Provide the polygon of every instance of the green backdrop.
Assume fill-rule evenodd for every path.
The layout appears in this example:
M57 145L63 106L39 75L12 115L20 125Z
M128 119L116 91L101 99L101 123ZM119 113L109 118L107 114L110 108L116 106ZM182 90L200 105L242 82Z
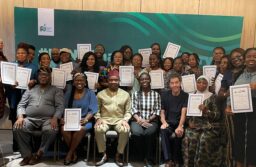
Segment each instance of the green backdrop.
M209 63L211 59L212 49L217 46L223 46L227 51L240 46L240 41L243 22L243 17L223 16L193 15L170 14L152 13L139 13L127 12L123 13L117 12L80 11L60 10L55 10L54 14L55 28L55 36L51 37L42 36L38 36L37 27L37 9L29 8L15 8L15 40L16 44L22 41L30 43L35 45L38 52L47 51L52 47L57 47L61 48L66 47L71 48L73 52L71 56L76 57L76 43L91 43L93 49L96 44L100 43L104 45L106 49L106 53L105 58L109 57L112 51L119 49L122 45L127 44L131 46L136 53L139 48L148 48L152 43L156 42L160 43L163 54L168 41L181 45L181 52L185 51L199 53L201 60L201 64Z

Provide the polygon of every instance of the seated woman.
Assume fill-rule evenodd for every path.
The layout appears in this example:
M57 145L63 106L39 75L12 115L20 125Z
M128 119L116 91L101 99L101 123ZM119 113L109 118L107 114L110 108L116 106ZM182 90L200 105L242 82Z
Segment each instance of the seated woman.
M133 135L135 139L136 148L139 148L140 154L140 155L144 155L146 166L147 166L151 165L153 158L153 153L155 136L158 128L157 118L159 115L161 107L160 95L156 92L152 90L151 90L150 86L151 80L150 76L148 73L144 72L139 76L140 90L133 93L132 96L132 108L133 120L131 123L131 130Z
M81 108L82 111L81 116L82 118L80 122L81 123L81 127L80 131L64 131L64 124L61 128L61 132L65 141L69 148L69 150L66 156L64 161L64 165L68 165L77 161L76 149L82 139L87 131L91 130L93 126L92 123L91 119L98 109L97 100L95 94L95 93L88 89L87 78L85 74L81 73L76 73L73 77L73 83L72 90L68 90L65 94L65 107L68 108ZM63 119L61 123L64 123Z
M200 76L197 80L197 89L196 94L203 94L204 96L203 104L199 105L198 107L202 112L202 117L187 117L188 124L188 128L186 129L185 134L183 146L184 152L184 167L191 166L215 166L217 167L222 166L223 150L225 146L224 142L225 138L224 133L224 128L223 115L218 106L217 107L218 101L216 95L215 95L208 91L208 78L205 76Z

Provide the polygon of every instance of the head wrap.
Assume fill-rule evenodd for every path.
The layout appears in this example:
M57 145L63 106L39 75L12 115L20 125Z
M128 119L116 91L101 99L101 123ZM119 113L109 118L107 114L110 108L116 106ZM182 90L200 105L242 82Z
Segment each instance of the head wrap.
M205 100L209 98L212 94L213 93L209 92L209 81L208 77L207 77L203 75L202 75L196 79L198 80L196 81L202 80L206 80L207 82L207 88L202 92L201 92L197 90L196 93L197 94L204 94L204 99L202 100Z
M73 79L74 79L79 76L86 77L84 73L78 73L80 72L76 73L73 75Z

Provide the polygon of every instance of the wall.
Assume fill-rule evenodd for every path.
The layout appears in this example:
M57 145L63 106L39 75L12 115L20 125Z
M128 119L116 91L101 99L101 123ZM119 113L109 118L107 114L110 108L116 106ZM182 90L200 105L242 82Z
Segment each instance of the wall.
M0 38L3 38L5 45L4 53L8 56L9 59L13 60L15 52L14 39L14 6L20 7L43 8L50 8L72 10L91 10L100 11L133 12L143 12L152 13L156 12L165 13L190 14L209 15L243 16L244 18L243 33L242 31L241 46L242 48L246 48L256 46L256 13L255 15L256 7L256 0L0 0Z

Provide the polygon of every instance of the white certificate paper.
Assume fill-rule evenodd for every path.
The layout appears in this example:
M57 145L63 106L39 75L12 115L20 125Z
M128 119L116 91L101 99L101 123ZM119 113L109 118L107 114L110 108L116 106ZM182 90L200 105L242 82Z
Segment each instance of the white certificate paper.
M204 96L203 94L189 94L188 104L187 111L187 116L202 116L202 112L203 111L199 110L199 105L203 104L203 100Z
M12 63L1 61L1 73L2 83L6 84L15 85L16 81L16 71L17 65L16 63Z
M231 108L233 113L238 113L253 112L252 99L251 93L251 89L249 84L244 84L242 85L230 86L230 90Z
M213 78L215 78L217 70L217 66L215 65L205 65L207 66L203 66L203 75L206 76L211 80Z
M90 89L96 92L98 90L95 88L95 84L99 82L98 81L99 73L89 72L84 72L84 73L87 77L88 85L89 89Z
M151 89L160 89L164 88L164 82L163 71L161 70L152 70L154 71L150 71L150 74L149 72L151 79Z
M182 76L182 85L181 85L184 92L189 93L195 92L196 90L196 85L195 74L190 74L192 75L188 75Z
M38 8L38 35L41 36L54 36L54 9Z
M77 44L77 49L78 59L81 60L82 60L83 57L85 53L89 52L90 50L91 52L91 44Z
M66 85L66 75L65 71L57 68L53 68L52 71L52 79L51 83L52 85L58 87L56 88L64 89Z
M215 81L215 93L217 96L221 87L221 82L223 78L223 75L222 74L218 74L218 75Z
M181 46L170 42L168 42L166 49L164 53L163 58L170 57L174 58L177 57L178 54Z
M73 71L73 66L72 62L68 62L70 63L60 64L60 69L65 71L66 75L66 81L68 81L72 80L72 76L71 72Z
M81 128L80 124L81 116L81 108L70 108L72 109L67 108L66 110L65 108L64 115L64 123L65 121L64 127L64 131L79 131Z
M119 74L121 82L120 81L120 86L132 86L134 81L134 66L119 66Z
M18 86L15 88L22 89L28 89L28 84L30 80L32 70L27 68L19 67L17 67L16 74L16 81L18 82Z
M145 48L143 49L139 49L138 51L143 57L142 67L148 67L149 65L149 57L152 53L152 49L150 48Z

